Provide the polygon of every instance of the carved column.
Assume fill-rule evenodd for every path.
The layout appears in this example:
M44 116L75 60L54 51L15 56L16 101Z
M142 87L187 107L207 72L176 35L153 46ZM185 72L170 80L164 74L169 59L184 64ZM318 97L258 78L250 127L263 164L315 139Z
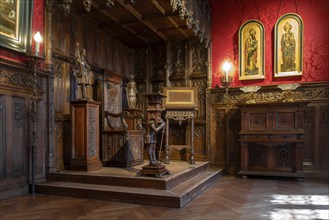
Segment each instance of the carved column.
M48 91L47 91L48 119L47 124L48 122L48 145L46 162L46 166L49 172L55 171L55 162L54 145L55 127L54 120L55 122L54 103L54 81L53 72L52 49L52 13L54 5L55 0L46 0L46 11L45 15L46 19L45 23L46 31L46 61L45 59L46 68L49 73L47 83L47 87Z
M212 58L212 52L211 47L212 49L211 43L211 41L208 48L207 49L208 54L207 52L208 59L207 64L208 73L207 77L208 75L207 80L207 88L210 89L211 89L212 85L212 64L211 66L212 61L211 56Z

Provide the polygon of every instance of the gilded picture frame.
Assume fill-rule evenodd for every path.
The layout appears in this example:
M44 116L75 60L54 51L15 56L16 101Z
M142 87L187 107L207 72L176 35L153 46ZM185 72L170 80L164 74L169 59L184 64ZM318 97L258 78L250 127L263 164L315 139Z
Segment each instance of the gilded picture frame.
M20 52L26 53L30 49L32 40L31 39L31 30L33 1L23 0L14 0L10 1L4 0L0 0L0 46L3 47Z
M166 109L193 109L197 107L197 91L196 87L165 87L164 86L163 91L165 98L163 98L163 108Z
M304 27L302 18L296 14L289 13L282 16L276 21L274 33L275 46L274 47L274 77L280 77L299 76L303 75L303 66L302 62L303 58L303 29Z
M244 80L265 79L265 59L264 55L265 47L264 41L265 37L264 25L260 21L256 20L248 20L242 24L239 30L239 80Z

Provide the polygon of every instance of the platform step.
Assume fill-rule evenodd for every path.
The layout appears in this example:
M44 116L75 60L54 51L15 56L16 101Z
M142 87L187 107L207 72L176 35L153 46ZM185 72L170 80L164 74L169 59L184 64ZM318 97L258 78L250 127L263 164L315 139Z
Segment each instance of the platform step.
M221 177L223 171L219 168L211 168L169 189L164 190L158 189L151 189L131 187L127 187L96 184L70 182L56 181L48 181L36 184L36 193L75 197L124 202L152 205L180 208L184 206Z
M171 171L171 175L167 176L166 174L163 178L153 178L140 176L136 179L137 173L141 170L143 166L147 165L148 163L138 166L131 168L122 168L104 167L100 170L96 172L86 172L64 171L51 173L47 174L47 181L54 181L73 182L80 183L95 184L117 186L133 187L138 188L156 189L165 190L170 189L179 184L203 172L208 169L210 162L198 162L195 164L191 165L187 163L177 162L172 162L165 167L170 171Z

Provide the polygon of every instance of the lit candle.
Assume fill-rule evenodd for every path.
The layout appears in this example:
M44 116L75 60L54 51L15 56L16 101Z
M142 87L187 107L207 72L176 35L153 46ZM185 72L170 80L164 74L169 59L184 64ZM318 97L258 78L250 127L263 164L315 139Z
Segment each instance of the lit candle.
M40 42L42 42L42 37L39 31L34 35L34 39L36 43L35 48L35 54L38 55L40 50Z
M229 62L225 62L223 65L223 67L225 74L225 82L228 82L228 70L229 70L231 65L230 64Z

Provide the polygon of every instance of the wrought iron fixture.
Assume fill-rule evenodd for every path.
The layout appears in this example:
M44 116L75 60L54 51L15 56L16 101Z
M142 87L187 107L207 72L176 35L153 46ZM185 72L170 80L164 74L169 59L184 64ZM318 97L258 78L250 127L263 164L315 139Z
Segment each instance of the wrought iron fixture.
M38 31L34 36L35 44L35 50L30 51L28 54L29 59L28 63L29 69L33 70L33 74L29 80L31 84L32 91L31 104L31 110L30 115L32 127L31 142L31 188L31 192L34 196L35 192L36 161L37 141L37 132L36 127L37 129L38 115L38 105L40 98L38 95L38 91L41 87L39 78L38 74L38 70L40 67L42 62L45 58L40 53L40 44L42 41L42 37Z

